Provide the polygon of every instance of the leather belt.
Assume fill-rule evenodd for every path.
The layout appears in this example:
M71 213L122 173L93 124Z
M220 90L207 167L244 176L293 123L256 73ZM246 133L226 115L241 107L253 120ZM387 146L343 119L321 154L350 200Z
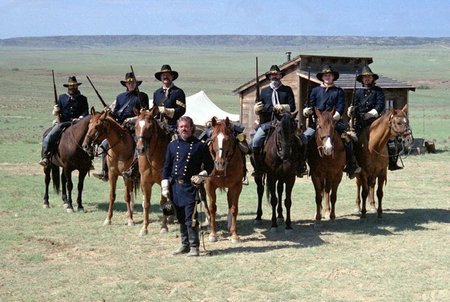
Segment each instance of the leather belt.
M183 179L175 179L174 181L179 184L185 184L189 183L187 180Z

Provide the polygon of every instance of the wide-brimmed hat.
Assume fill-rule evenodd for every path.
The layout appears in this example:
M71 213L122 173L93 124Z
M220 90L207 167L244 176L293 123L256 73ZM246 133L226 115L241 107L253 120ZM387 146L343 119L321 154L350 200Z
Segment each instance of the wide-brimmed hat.
M334 82L335 81L339 78L339 72L333 70L331 66L326 66L324 67L323 67L322 71L316 74L317 79L320 79L318 80L323 81L322 79L323 75L329 73L333 74L334 78Z
M137 81L135 76L134 73L130 72L127 72L125 76L125 80L121 80L120 83L124 86L126 87L126 83L129 82L136 82L138 87L140 84L141 86L142 81Z
M362 83L362 79L364 75L372 75L374 81L375 81L380 77L377 74L373 73L369 67L367 66L363 66L363 67L360 74L357 77L357 81Z
M64 87L68 87L70 85L76 85L78 86L82 84L82 83L77 82L77 80L75 76L71 76L68 78L68 82L65 84L63 84Z
M164 65L161 67L161 71L155 73L155 75L154 75L157 80L161 81L161 74L166 72L170 72L172 75L172 81L176 80L178 77L178 72L172 70L170 65Z
M279 68L277 65L273 65L269 68L271 69L265 74L267 79L271 80L270 79L270 76L273 74L281 73L282 78L284 75L284 74Z

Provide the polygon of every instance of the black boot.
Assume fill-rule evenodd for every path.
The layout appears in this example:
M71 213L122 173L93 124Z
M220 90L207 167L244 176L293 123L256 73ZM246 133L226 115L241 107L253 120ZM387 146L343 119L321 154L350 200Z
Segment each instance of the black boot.
M39 164L45 168L47 168L50 163L50 160L51 156L50 152L44 152L44 154L42 158L39 162Z
M199 256L199 244L200 246L199 239L199 228L197 224L195 227L188 226L187 228L189 239L189 245L190 249L188 254L186 255L189 256Z
M104 181L108 181L108 169L106 159L106 154L104 153L101 154L102 164L102 169L100 173L95 173L95 171L92 175L97 178Z
M353 153L353 144L350 140L350 142L344 142L346 151L346 167L344 168L344 172L346 172L349 178L352 179L358 174L361 172L361 168L358 165L355 157Z
M398 156L397 149L395 141L391 140L387 143L388 147L389 161L388 169L392 171L403 169L403 167L398 166L397 162L398 160Z
M122 173L123 176L129 178L134 179L138 177L139 175L139 171L138 160L139 159L135 158L134 159L129 169L128 169Z
M308 172L306 164L307 146L307 141L305 144L304 141L300 138L298 138L298 148L301 156L300 157L300 161L297 167L297 169L296 173L297 177L301 178L306 175L307 177L308 173Z
M189 242L189 237L188 228L184 223L180 223L180 231L181 243L180 247L176 249L173 253L173 255L177 255L184 254L188 253L190 251Z
M253 151L254 163L254 171L252 174L253 177L262 177L263 173L263 168L264 160L261 147L254 147L252 151Z

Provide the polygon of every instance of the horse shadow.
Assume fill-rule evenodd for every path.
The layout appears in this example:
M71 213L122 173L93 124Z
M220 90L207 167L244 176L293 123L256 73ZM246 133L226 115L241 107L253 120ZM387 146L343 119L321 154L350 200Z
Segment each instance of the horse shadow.
M114 212L118 212L118 213L122 212L126 214L127 210L126 202L122 200L123 201L118 201L116 200L114 204ZM150 212L155 214L159 216L163 216L163 214L158 201L158 203L154 204L156 203L151 204L150 208ZM97 204L97 208L100 212L101 211L107 212L109 207L109 201L105 201ZM139 203L135 203L133 209L134 209L134 213L138 212L139 213L143 213L143 209L141 204ZM144 220L138 220L134 222L136 223L134 224L142 224Z

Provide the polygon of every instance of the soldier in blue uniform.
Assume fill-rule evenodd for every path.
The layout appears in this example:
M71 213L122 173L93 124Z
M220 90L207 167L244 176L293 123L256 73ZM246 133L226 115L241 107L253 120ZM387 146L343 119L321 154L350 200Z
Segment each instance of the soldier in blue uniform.
M140 86L143 81L137 81L135 75L131 72L125 74L125 79L120 81L121 85L126 87L126 91L118 95L115 100L108 109L116 121L128 128L134 135L134 129L133 129L136 118L134 110L140 111L142 107L147 108L149 103L149 99L146 93L139 91L139 97L138 94L138 86ZM93 176L106 181L108 180L108 170L106 162L106 153L109 148L108 140L104 140L101 145L102 167L102 171L99 173L93 173ZM137 169L137 160L135 160L128 171L124 172L126 175L131 176Z
M326 66L315 76L323 83L319 86L313 88L310 94L310 106L303 109L303 116L308 117L314 114L314 108L316 108L320 111L331 111L335 108L336 110L333 119L336 121L335 128L339 134L343 134L347 128L347 124L342 119L345 108L345 95L342 88L335 86L334 82L339 78L339 73L330 66ZM347 164L344 170L352 180L361 170L356 161L356 159L353 153L353 144L350 140L345 142ZM315 123L315 118L312 118L313 122L305 131L302 136L302 141L307 142L314 136L316 124Z
M205 176L211 173L214 164L208 149L207 145L194 136L195 127L192 119L187 116L182 116L178 122L178 138L174 140L169 144L166 152L163 170L163 179L161 183L162 195L172 200L180 227L181 246L174 253L174 255L182 254L186 253L190 256L199 256L199 226L195 209L196 205L196 200L197 186L203 182Z
M68 89L67 93L60 95L58 99L58 103L54 107L52 113L55 116L59 116L59 123L55 123L52 129L47 135L43 137L43 142L42 142L44 153L43 157L38 164L47 167L50 161L50 158L55 151L57 141L64 129L71 125L72 122L75 122L85 116L89 115L89 111L87 98L81 94L78 88L82 83L77 82L76 76L70 76L66 84L62 85Z
M272 125L272 122L277 118L275 113L294 112L296 109L295 101L293 92L290 86L282 84L281 79L284 75L277 65L272 65L270 69L266 74L267 79L270 80L269 86L263 89L260 94L260 98L254 106L254 110L255 114L259 115L259 123L252 141L252 149L255 162L253 176L260 176L263 172L263 154L264 144L267 137L267 134ZM297 173L299 177L303 177L301 173Z
M355 102L354 106L350 106L347 111L347 115L350 117L355 116L354 131L347 132L356 142L363 129L370 126L385 110L385 96L383 90L378 86L376 86L376 80L380 77L374 73L368 66L364 66L357 78L358 82L362 83L363 87L356 90L355 97ZM388 140L389 162L389 170L394 170L403 169L396 164L398 158L396 144L394 140Z
M156 90L153 95L153 105L158 107L160 112L156 118L162 121L165 121L169 131L175 133L178 119L186 113L186 99L184 91L180 88L174 85L173 81L175 81L178 77L178 72L172 70L170 65L163 65L160 71L155 73L154 75L156 79L162 82L162 87Z

